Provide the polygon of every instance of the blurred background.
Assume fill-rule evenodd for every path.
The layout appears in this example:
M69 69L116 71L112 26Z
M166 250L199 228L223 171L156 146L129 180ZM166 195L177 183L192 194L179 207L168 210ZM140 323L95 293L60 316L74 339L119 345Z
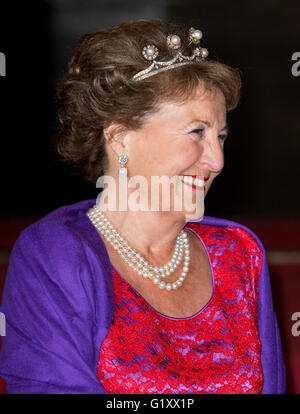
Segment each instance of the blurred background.
M65 72L71 48L81 35L112 26L126 20L146 18L161 18L182 22L202 30L204 34L202 45L208 49L211 57L240 68L244 80L240 106L229 115L230 134L225 146L225 169L215 181L206 200L206 215L234 220L250 227L260 238L266 247L273 291L274 303L280 327L287 370L287 393L300 393L300 328L295 329L292 315L300 311L300 191L298 182L300 175L300 66L291 56L300 50L300 0L255 0L251 2L234 0L152 0L148 1L128 0L33 0L29 2L1 2L0 19L0 50L6 57L6 76L0 76L0 136L1 140L0 159L1 184L0 223L0 294L3 287L10 251L20 231L29 224L56 208L88 198L95 198L99 191L92 185L87 183L59 162L51 146L51 139L57 128L56 103L56 85Z

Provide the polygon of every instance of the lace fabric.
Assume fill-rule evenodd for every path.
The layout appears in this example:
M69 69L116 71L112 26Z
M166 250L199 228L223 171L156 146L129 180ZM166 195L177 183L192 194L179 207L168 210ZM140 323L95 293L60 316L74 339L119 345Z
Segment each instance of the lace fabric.
M263 254L257 243L250 234L241 228L229 227L206 226L196 223L190 223L186 226L200 237L206 249L210 260L214 286L213 295L209 303L191 318L169 318L154 310L139 293L113 269L113 276L115 299L115 311L109 332L100 348L97 376L108 393L124 394L191 393L262 393L263 375L260 358L261 346L257 328L257 300L258 284L262 263Z

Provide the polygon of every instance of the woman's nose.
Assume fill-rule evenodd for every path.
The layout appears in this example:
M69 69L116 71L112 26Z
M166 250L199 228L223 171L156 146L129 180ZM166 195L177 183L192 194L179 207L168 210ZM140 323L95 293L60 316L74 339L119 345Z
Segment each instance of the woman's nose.
M203 166L213 173L217 173L221 172L224 166L224 155L222 142L218 138L216 139L205 142L200 162L201 162L202 166Z

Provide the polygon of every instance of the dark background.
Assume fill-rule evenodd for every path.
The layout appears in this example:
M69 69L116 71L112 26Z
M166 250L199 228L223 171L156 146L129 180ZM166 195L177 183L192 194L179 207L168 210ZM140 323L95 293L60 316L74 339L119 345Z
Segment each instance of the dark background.
M57 83L64 73L72 46L82 34L109 27L126 20L158 17L183 22L202 30L204 34L202 45L208 48L211 56L241 69L243 78L243 88L240 106L229 115L230 136L225 145L225 168L212 187L206 201L206 214L226 218L281 218L294 219L300 216L300 194L298 182L300 175L300 135L299 106L300 78L292 75L292 54L300 50L300 2L296 0L279 1L269 0L254 1L222 0L155 0L143 2L136 0L92 0L88 1L70 0L41 0L26 2L0 2L0 51L5 53L7 62L6 77L0 77L1 198L0 217L25 216L41 216L62 205L97 196L98 190L78 177L60 163L51 147L51 138L57 129L55 94Z

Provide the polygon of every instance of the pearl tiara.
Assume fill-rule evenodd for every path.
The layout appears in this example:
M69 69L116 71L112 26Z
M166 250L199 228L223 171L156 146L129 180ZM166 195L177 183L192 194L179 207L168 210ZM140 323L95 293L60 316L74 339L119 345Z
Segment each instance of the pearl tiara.
M161 72L169 70L184 65L191 64L200 60L204 60L208 56L208 52L206 48L201 48L199 44L202 37L202 32L193 28L189 28L189 37L190 43L198 45L191 56L185 56L179 51L171 60L167 61L160 61L154 60L158 57L159 53L158 48L154 45L148 45L143 48L142 53L143 57L148 61L152 61L151 65L147 68L135 74L132 78L132 80L138 81L149 77ZM175 50L179 49L181 46L181 38L177 35L169 35L167 38L167 44L170 49Z

